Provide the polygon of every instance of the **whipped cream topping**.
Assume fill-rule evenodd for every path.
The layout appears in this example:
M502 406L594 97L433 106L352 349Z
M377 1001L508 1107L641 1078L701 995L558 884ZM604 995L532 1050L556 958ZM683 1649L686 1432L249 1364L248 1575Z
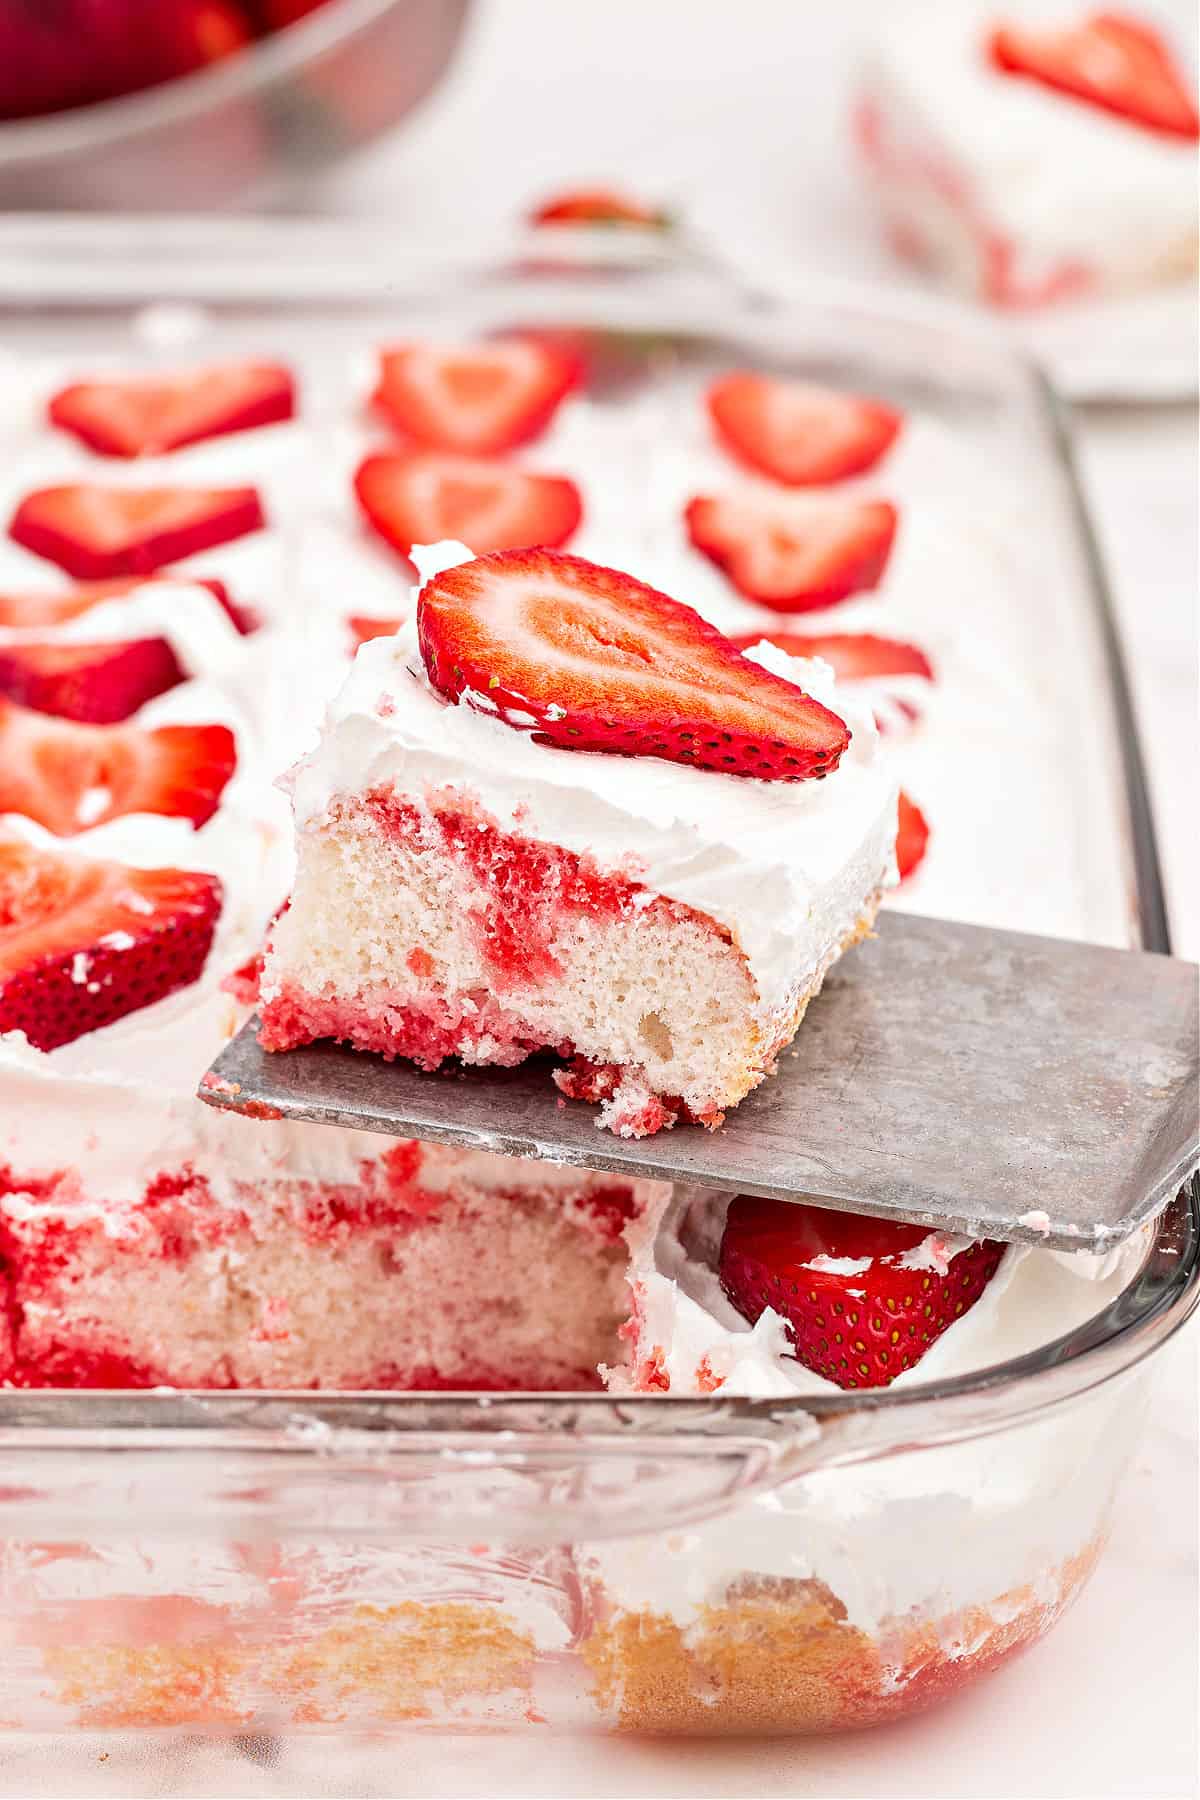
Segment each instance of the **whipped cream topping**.
M1040 32L1080 25L1089 10L1074 0L1002 0L942 0L938 5L883 7L872 20L865 83L897 117L928 128L967 177L974 206L1034 258L1078 261L1113 284L1185 272L1183 259L1197 241L1195 144L1148 129L1041 83L994 69L987 55L988 32L998 22L1025 24ZM1195 9L1175 0L1154 7L1151 22L1161 29L1187 80L1195 49Z
M767 645L749 653L765 667L802 687L846 719L853 738L838 768L824 780L790 783L757 781L650 759L565 750L539 743L491 715L486 695L453 706L432 689L422 669L412 617L397 635L362 645L344 687L328 710L322 744L293 771L292 786L298 829L321 821L335 800L384 784L412 794L450 788L475 795L501 828L592 855L602 867L630 874L652 891L685 902L728 928L746 956L764 1005L774 1008L811 972L850 926L864 897L894 876L895 789L869 710L844 701L826 664L792 659ZM462 545L413 552L423 577L472 558Z

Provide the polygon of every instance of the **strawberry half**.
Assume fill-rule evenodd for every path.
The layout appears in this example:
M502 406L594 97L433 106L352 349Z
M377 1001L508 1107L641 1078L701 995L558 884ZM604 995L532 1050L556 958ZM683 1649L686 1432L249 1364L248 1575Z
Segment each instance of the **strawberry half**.
M1139 20L1115 13L1096 13L1079 24L1062 29L1041 29L1014 24L997 27L989 38L988 51L992 64L1002 72L1031 80L1156 133L1193 141L1200 137L1200 119L1188 81L1159 33Z
M420 343L406 344L383 352L375 402L393 424L415 442L431 448L483 455L499 454L542 433L563 399L582 378L580 361L552 343L525 337L513 337L470 346L455 347Z
M850 683L868 681L875 685L872 697L877 727L883 732L913 724L923 710L909 687L890 694L885 688L889 677L914 677L932 683L935 673L925 653L914 644L871 634L806 634L775 630L738 634L730 639L740 649L746 652L764 639L791 657L819 657L832 667L839 682Z
M629 195L613 189L598 186L570 190L547 200L531 213L529 222L539 225L581 224L591 226L633 227L666 230L670 225L669 215Z
M748 598L781 613L796 613L828 606L877 586L889 560L897 525L897 511L889 502L734 495L721 497L696 496L687 503L684 520L693 545L726 571L734 585Z
M982 1239L953 1255L930 1229L812 1206L741 1195L729 1206L719 1259L720 1282L733 1307L753 1324L768 1307L782 1316L798 1362L844 1389L886 1387L904 1370L914 1367L942 1333L976 1303L999 1266L1005 1245ZM853 1271L820 1267L824 1259L854 1261Z
M925 856L930 832L929 825L919 808L902 789L899 794L896 854L899 877L902 882L914 872Z
M189 818L197 828L212 816L237 763L234 735L225 725L180 725L143 729L133 726L98 726L69 723L0 699L0 813L19 813L59 836L69 836L127 814L148 813Z
M157 1001L198 979L208 956L222 902L222 885L214 875L168 868L147 870L40 851L17 837L0 838L0 1032L23 1031L34 1048L49 1051Z
M290 419L295 411L295 387L290 371L280 365L261 363L237 363L166 377L87 381L64 387L51 398L48 409L50 422L70 432L99 453L120 458L162 454L205 439Z
M465 544L477 554L542 545L553 548L565 544L579 524L583 511L577 487L567 478L537 474L504 462L416 450L368 456L355 472L354 485L359 502L372 527L393 547L408 557L414 544L428 544L451 538Z
M180 488L128 489L75 484L36 490L19 503L8 530L11 537L26 548L56 563L77 579L103 579L133 574L148 574L162 566L262 528L265 518L257 491L252 487L208 490Z
M63 592L28 591L0 593L0 627L24 631L49 629L72 621L103 602L125 598L151 581L152 577L133 576L106 581L82 582ZM217 579L187 576L188 584L208 589L224 609L239 632L246 634L254 630L257 623L251 610L234 601L225 583Z
M842 720L793 684L748 661L719 631L686 606L625 574L562 553L537 550L498 553L448 569L426 584L418 599L418 636L431 685L454 702L468 692L515 729L534 730L537 741L572 750L652 757L736 775L786 781L823 777L835 768L851 737Z
M901 415L876 400L800 382L739 370L712 383L707 395L708 410L721 442L741 463L787 485L802 486L829 483L865 472L876 465L893 443L902 425Z
M0 693L24 706L81 722L108 724L124 720L151 699L177 685L185 675L168 641L162 637L90 643L35 641L0 646Z

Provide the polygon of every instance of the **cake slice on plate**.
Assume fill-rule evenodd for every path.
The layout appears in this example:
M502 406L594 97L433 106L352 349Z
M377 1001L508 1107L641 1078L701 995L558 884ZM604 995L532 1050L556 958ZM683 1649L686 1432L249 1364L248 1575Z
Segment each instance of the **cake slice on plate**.
M686 1116L712 1126L772 1069L831 964L871 927L883 888L895 879L896 795L869 714L843 705L824 664L797 661L764 644L744 655L695 612L631 577L558 552L517 550L474 559L454 545L416 554L425 577L412 626L365 644L328 716L321 744L291 775L298 839L296 888L267 953L262 993L262 1043L274 1051L329 1037L433 1070L445 1060L512 1065L541 1050L555 1053L563 1093L604 1103L600 1121L625 1135L645 1135Z

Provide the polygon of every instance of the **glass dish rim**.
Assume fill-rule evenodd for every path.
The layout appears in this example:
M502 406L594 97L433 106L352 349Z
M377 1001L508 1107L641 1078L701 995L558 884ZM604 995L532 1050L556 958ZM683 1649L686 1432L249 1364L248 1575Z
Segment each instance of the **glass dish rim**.
M768 1399L588 1394L415 1394L270 1390L0 1390L0 1441L31 1446L43 1432L80 1442L94 1434L167 1432L211 1444L221 1432L239 1434L258 1412L274 1436L283 1417L378 1431L481 1431L527 1416L530 1428L574 1431L581 1419L641 1437L649 1427L667 1434L791 1430L804 1418L860 1417L894 1421L907 1436L920 1421L955 1437L957 1417L968 1434L1000 1428L1032 1410L1068 1399L1131 1368L1172 1336L1200 1302L1200 1180L1199 1176L1158 1216L1143 1267L1120 1295L1079 1329L1017 1358L963 1375L901 1388ZM471 268L517 283L537 272L521 262L525 243L572 240L579 260L558 273L558 279L612 273L660 278L673 270L718 282L744 309L852 306L861 318L901 327L937 324L986 349L1025 386L1066 495L1066 509L1080 549L1104 662L1119 751L1137 902L1136 923L1143 948L1170 954L1169 928L1146 774L1107 574L1075 461L1065 407L1040 364L963 306L940 298L881 305L873 289L853 282L815 278L787 291L755 286L683 242L672 255L658 242L594 242L594 234L542 230L476 256L417 246L394 260L391 271L416 279ZM57 219L26 215L0 231L0 255L8 237L48 240L47 284L61 290L65 269L54 265L54 244L69 250L72 231L137 237L149 250L148 218ZM333 236L353 244L357 230L326 221L250 221L261 259L263 233ZM174 243L195 249L221 220L171 220ZM281 309L337 302L328 292L285 292L283 274L273 303ZM87 313L135 303L126 290L107 295L93 287L76 306ZM386 294L356 292L351 267L343 306L402 299L404 282L394 280ZM0 309L32 305L29 289L4 297L0 281ZM367 18L391 0L345 0ZM1130 1293L1144 1289L1144 1305L1130 1317ZM269 306L272 300L256 288L252 299ZM252 296L236 292L232 304L246 303Z

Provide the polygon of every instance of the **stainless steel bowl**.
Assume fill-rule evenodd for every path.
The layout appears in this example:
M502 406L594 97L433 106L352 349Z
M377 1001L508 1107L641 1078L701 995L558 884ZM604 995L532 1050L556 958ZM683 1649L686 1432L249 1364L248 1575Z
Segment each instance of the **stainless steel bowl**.
M333 0L308 18L212 68L115 101L0 126L0 210L175 212L261 204L284 198L297 181L390 130L427 96L444 72L460 36L471 0Z

